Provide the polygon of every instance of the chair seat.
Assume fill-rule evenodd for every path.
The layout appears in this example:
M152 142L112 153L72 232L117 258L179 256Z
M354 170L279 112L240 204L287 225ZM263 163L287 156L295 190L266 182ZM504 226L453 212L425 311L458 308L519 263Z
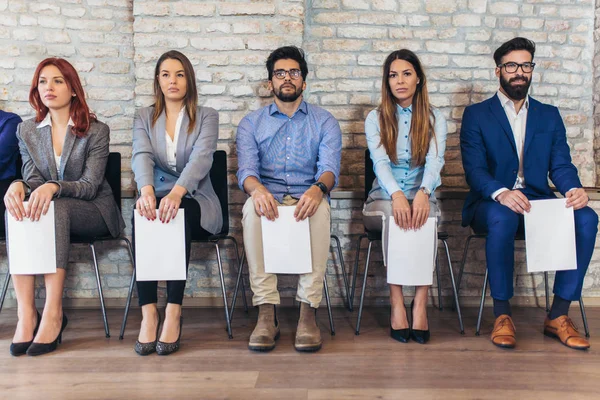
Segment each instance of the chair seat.
M368 240L372 241L381 240L382 234L380 231L370 231L365 229L365 233L367 236ZM446 232L441 231L437 232L438 240L448 240L449 236Z

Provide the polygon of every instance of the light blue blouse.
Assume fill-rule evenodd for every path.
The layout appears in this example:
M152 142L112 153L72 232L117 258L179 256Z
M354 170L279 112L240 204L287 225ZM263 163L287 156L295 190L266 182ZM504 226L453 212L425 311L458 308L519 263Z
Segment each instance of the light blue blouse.
M441 183L440 173L444 163L444 155L446 146L447 130L446 119L438 109L433 108L433 114L435 118L435 138L431 140L424 166L411 166L411 148L410 131L412 115L412 105L405 109L397 104L397 113L399 124L399 133L397 143L397 164L392 163L381 142L378 114L378 110L372 110L368 115L365 122L365 130L368 146L373 164L376 177L369 195L374 199L390 199L392 193L401 189L408 199L413 199L420 187L425 187L433 193Z

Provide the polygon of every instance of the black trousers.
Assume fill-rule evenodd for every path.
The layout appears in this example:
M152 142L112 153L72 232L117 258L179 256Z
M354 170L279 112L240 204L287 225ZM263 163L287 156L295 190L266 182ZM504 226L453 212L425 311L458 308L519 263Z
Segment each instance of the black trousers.
M200 221L201 211L198 203L193 199L184 197L180 205L180 209L185 209L186 269L189 265L191 243L192 239L205 238L212 235L200 226ZM137 281L137 286L140 306L157 303L158 299L157 291L158 285L158 281ZM186 284L186 280L177 280L173 281L167 281L167 303L182 304ZM135 247L135 218L132 218L132 228L133 244ZM157 196L156 201L158 207L162 198Z
M4 202L4 197L10 185L13 181L13 179L8 179L10 180L0 180L0 217L2 218L2 222L0 224L0 236L5 236L5 218L4 218L6 210Z

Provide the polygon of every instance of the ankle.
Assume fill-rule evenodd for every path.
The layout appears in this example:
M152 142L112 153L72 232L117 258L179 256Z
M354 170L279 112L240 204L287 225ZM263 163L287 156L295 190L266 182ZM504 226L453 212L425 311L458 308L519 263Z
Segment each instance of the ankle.
M37 310L34 305L34 307L29 307L23 308L19 307L17 313L18 320L26 320L36 318L37 314Z
M182 313L182 309L181 305L176 304L168 303L166 308L165 311L165 319L176 319L178 320L180 318Z

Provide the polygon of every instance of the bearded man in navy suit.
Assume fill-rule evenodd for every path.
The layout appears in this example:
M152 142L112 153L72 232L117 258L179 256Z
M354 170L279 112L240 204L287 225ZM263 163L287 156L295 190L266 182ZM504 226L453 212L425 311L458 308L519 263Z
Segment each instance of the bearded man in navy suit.
M492 342L499 347L512 348L516 345L515 331L509 301L513 295L514 241L516 234L522 234L524 229L524 213L530 211L530 200L556 198L548 183L548 177L559 192L567 198L567 207L573 207L576 235L577 269L556 272L552 307L544 323L544 334L557 338L566 346L577 349L589 349L589 342L579 334L568 316L568 311L571 301L580 299L584 278L593 252L599 217L587 204L589 199L579 180L577 170L571 161L564 123L556 107L539 102L528 95L534 68L535 43L527 39L518 37L503 44L494 52L495 72L501 86L496 94L483 102L467 107L464 112L460 136L463 165L470 191L463 208L463 226L471 226L476 233L486 234L486 259L496 319L491 337Z

